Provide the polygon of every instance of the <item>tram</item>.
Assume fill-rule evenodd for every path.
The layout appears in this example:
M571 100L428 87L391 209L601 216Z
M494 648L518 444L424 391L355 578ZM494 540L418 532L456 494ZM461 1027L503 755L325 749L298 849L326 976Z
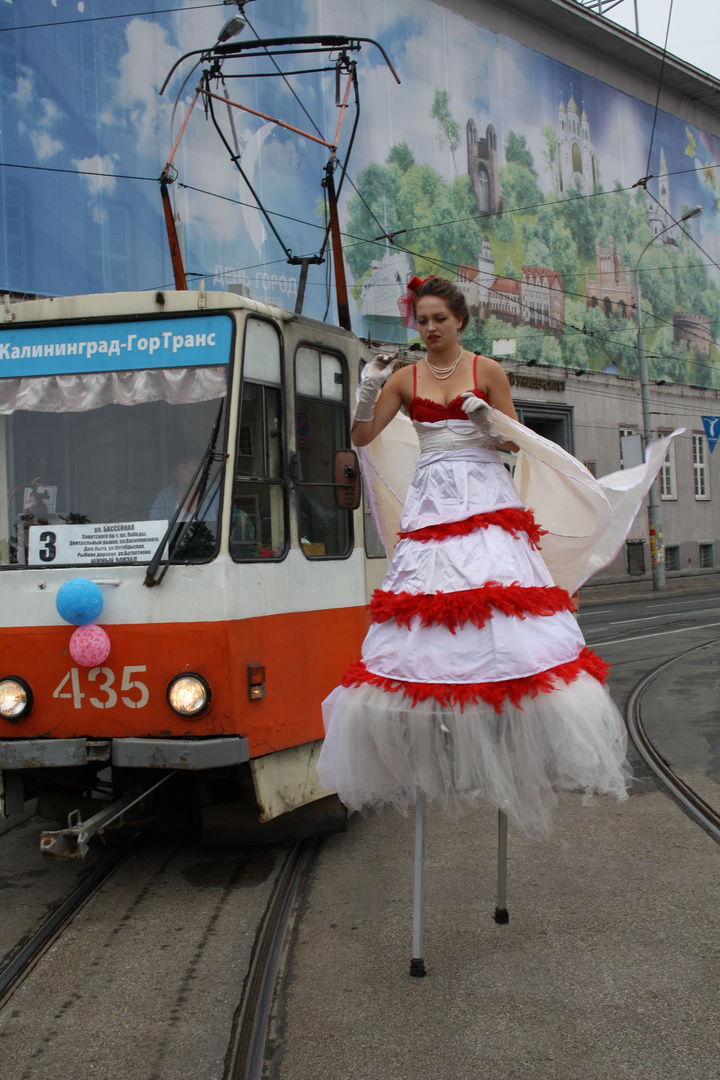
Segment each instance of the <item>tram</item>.
M320 702L335 685L365 636L368 597L383 577L384 552L361 501L358 461L350 447L350 407L366 348L350 332L232 293L200 290L118 294L5 302L0 325L0 808L8 815L36 796L40 813L69 826L43 836L47 857L82 857L91 832L160 815L249 838L338 826L340 802L320 788L314 765L323 734ZM102 596L94 623L60 604L63 586Z

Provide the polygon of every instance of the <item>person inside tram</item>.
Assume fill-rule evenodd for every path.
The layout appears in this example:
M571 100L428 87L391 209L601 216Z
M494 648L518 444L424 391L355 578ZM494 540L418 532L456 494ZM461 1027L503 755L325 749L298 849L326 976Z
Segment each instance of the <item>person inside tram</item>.
M173 481L157 494L150 512L150 520L172 520L182 499L187 494L177 520L177 536L185 522L195 519L195 523L182 542L183 554L198 558L211 556L215 547L220 490L217 482L204 494L199 511L197 506L202 478L202 469L193 486L192 490L188 492L198 465L198 458L188 457L176 463L173 469Z

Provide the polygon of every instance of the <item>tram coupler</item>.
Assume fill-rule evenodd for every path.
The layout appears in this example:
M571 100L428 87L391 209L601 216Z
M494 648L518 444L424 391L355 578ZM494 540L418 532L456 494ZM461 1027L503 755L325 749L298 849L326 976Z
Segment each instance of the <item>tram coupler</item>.
M40 851L43 858L49 861L75 860L82 861L87 853L91 837L96 834L100 835L115 822L120 822L128 810L140 802L174 775L171 771L139 794L135 791L126 794L83 822L79 810L73 810L68 815L68 828L55 831L42 831L40 842Z

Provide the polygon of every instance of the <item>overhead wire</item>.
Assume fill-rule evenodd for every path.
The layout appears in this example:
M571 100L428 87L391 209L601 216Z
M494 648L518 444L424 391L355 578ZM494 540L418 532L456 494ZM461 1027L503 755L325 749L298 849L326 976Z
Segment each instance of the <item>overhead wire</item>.
M80 17L75 19L57 20L48 22L5 27L0 28L0 33L39 28L51 28L59 26L80 24L122 19L126 19L166 13L176 14L192 10L210 9L224 6L223 0L219 2L204 4L187 5L180 8L176 7L113 15Z
M320 138L325 139L324 135L308 111L289 81L286 74L281 69L274 58L265 45L264 50L270 59L298 104ZM258 41L261 40L249 18L245 12L244 17L248 25Z
M673 4L673 0L670 0L665 39L662 55L658 81L657 92L653 118L646 170L646 175L649 174L651 157L660 99L669 35Z

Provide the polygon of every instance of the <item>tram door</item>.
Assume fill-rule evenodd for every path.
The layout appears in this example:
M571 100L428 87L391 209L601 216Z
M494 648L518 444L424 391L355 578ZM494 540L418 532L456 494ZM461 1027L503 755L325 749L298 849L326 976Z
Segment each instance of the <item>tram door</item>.
M267 319L248 317L246 321L230 526L230 553L233 559L240 562L262 559L283 559L288 543L287 516L287 485L284 444L283 381L281 340L276 326Z
M337 451L348 446L347 371L344 357L316 346L300 345L295 355L296 415L296 433L299 470L299 495L297 501L298 529L302 551L308 559L343 558L351 553L353 542L351 513L338 507L332 485L334 460Z

